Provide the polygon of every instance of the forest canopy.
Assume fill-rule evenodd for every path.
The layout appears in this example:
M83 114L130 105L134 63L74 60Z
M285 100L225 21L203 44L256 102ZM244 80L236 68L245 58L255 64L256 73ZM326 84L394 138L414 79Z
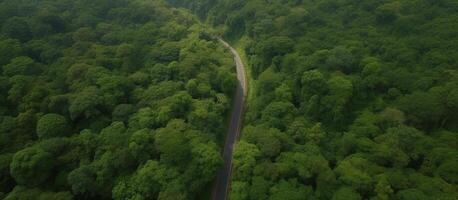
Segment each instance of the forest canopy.
M244 54L250 73L250 87L247 110L240 142L235 146L233 175L230 196L232 200L293 199L397 199L402 200L425 199L455 199L458 195L458 70L458 3L454 0L384 0L380 1L362 0L197 0L168 0L176 5L190 8L210 24L214 26Z
M98 199L204 199L222 163L220 144L224 137L226 116L229 112L236 81L234 65L230 54L207 34L195 16L183 9L176 9L159 0L94 0L2 0L0 7L0 199L43 200Z
M246 63L249 88L241 138L234 147L232 175L229 196L230 200L300 200L304 199L355 200L363 199L378 200L456 199L458 191L458 3L454 0L164 0L28 0L0 0L0 199L43 200L99 199L132 200L159 199L163 200L208 199L218 170L224 165L221 153L237 80L232 57L211 35L220 35L237 49Z

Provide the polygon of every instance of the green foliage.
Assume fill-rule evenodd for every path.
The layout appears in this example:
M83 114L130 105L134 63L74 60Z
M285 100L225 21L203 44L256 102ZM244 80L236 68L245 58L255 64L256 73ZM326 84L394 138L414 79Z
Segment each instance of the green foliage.
M177 164L181 162L185 162L189 157L189 145L185 135L186 126L183 121L172 121L164 128L158 130L155 136L155 146L157 150L161 153L161 159L165 162Z
M438 167L437 172L439 175L441 177L446 181L450 183L456 184L458 181L458 176L457 178L458 172L456 166L458 164L456 160L450 160L452 161L447 161Z
M225 132L225 119L229 112L231 100L237 84L233 62L230 53L207 33L195 17L187 11L174 8L162 1L136 1L114 0L92 1L41 0L37 1L0 1L0 198L14 199L199 199L204 196L222 164L219 142Z
M456 102L458 52L456 35L457 5L451 1L400 1L396 0L378 1L325 0L299 1L222 0L218 1L199 1L199 8L212 8L204 15L208 23L216 27L222 36L234 43L248 63L250 90L241 141L235 146L233 175L230 195L231 199L447 199L454 199L456 195L456 137L458 120ZM168 0L174 4L186 7L201 15L201 11L194 8L196 1L186 0L176 1ZM198 82L191 81L188 88L197 88Z
M261 118L262 122L268 124L273 127L283 130L287 127L283 125L291 123L294 117L296 110L293 104L284 102L274 102L270 104L269 104L262 113L262 117Z
M169 179L177 175L173 170L168 170L159 165L159 163L155 161L149 161L139 169L127 182L121 181L113 190L113 195L114 199L147 199L156 197L160 191L161 186Z
M346 187L339 189L334 195L332 199L335 200L360 200L362 199L360 195L356 192L350 188L344 188Z
M40 139L45 139L55 137L60 137L69 135L69 129L67 121L64 116L56 114L46 114L39 119L37 123L37 134Z
M250 70L250 97L241 141L235 146L230 199L456 199L458 99L456 67L458 63L456 2L449 0L385 1L319 0L313 1L291 0L168 0L172 4L189 8L226 38L238 44ZM188 11L171 7L162 1L136 0L71 1L63 0L13 1L0 1L0 199L202 199L222 164L219 145L224 137L225 118L228 114L237 82L232 58Z
M130 115L131 115L135 112L135 108L133 105L129 104L118 104L114 109L112 113L112 117L113 121L116 121L127 122Z
M326 93L328 89L328 87L327 83L323 74L316 70L313 70L309 71L305 71L301 79L302 89L302 97L305 101L306 100L310 99L313 95L322 95Z
M101 98L99 93L100 91L95 87L90 87L85 89L72 100L70 105L69 108L69 112L72 119L76 119L82 116L82 117L89 118L98 115L100 112L97 108L98 105L102 104L102 98Z
M26 41L30 39L31 37L31 31L29 26L27 22L23 18L17 17L12 17L3 23L2 28L2 32L6 35L12 38L17 39L22 41Z
M2 66L7 64L11 61L10 60L18 56L22 53L22 49L21 44L18 40L10 39L2 39L0 42L0 54L2 55L0 58L0 66Z
M7 191L11 189L11 186L14 181L10 174L10 165L12 161L13 154L4 154L0 155L0 180L1 180L0 184L0 188L1 188L0 192L9 192Z
M292 180L286 181L282 180L271 188L271 196L268 198L271 200L277 200L286 199L297 200L309 197L311 192L311 188L307 187L301 187L296 180Z
M237 143L234 149L233 160L233 164L234 172L232 176L236 179L242 179L250 177L254 166L256 165L256 158L260 156L261 152L259 150L256 145L248 143L244 141L240 141L242 142Z
M133 156L141 163L145 162L155 157L156 153L156 149L150 144L154 144L154 136L149 129L143 129L137 131L133 133L129 141L129 149L132 153Z
M92 168L88 166L82 166L77 169L74 170L68 174L68 183L71 187L72 190L74 194L88 194L93 195L97 192L98 188L95 178L96 178L96 175Z
M37 186L45 182L49 177L53 168L53 159L51 154L37 147L30 147L20 151L15 154L11 163L10 169L11 175L18 183L22 185L33 186Z
M276 129L266 129L261 127L257 127L247 126L249 127L244 128L243 133L245 139L249 142L255 144L259 149L263 156L269 157L273 157L277 156L280 152L281 151L282 145L279 139L277 138L280 137L281 132Z
M276 36L269 38L259 43L256 47L256 53L261 56L268 61L271 61L268 59L271 59L276 56L283 55L292 51L292 49L294 45L294 43L290 38L282 36Z
M6 76L11 77L17 75L31 75L32 71L36 71L35 66L34 60L28 57L17 57L13 59L12 58L11 62L3 67L3 74Z
M8 194L8 196L6 196L5 200L44 200L48 199L63 200L71 200L73 199L73 195L69 192L60 192L42 191L38 189L29 189L25 187L21 186L16 186L13 191Z
M233 181L231 184L231 190L229 195L230 195L232 199L237 200L247 200L248 198L247 183L239 181Z

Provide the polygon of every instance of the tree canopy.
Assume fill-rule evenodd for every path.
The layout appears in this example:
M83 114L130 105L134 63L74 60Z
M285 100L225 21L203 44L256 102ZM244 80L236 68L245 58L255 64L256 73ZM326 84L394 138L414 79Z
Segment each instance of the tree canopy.
M208 34L197 18L186 10L174 8L160 0L113 0L91 1L82 0L72 1L64 0L14 1L0 1L0 199L60 200L87 199L201 199L209 193L208 189L222 164L221 151L225 130L225 124L236 85L235 68L228 51L213 38L201 36Z
M456 91L458 81L457 4L452 0L431 1L427 0L408 1L396 0L374 1L332 0L222 0L218 1L168 0L173 4L189 8L201 16L205 16L206 22L217 28L219 34L233 43L245 59L250 77L250 87L247 110L240 142L235 148L233 176L230 195L231 199L446 199L453 199L457 197L456 173L458 118L456 106ZM211 7L210 11L195 8L202 8Z

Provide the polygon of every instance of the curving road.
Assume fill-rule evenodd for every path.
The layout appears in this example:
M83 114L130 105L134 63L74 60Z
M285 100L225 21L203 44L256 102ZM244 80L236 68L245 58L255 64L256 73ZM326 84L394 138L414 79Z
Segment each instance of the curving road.
M234 58L236 66L237 76L238 82L236 92L230 124L226 138L223 154L224 166L218 174L217 179L213 188L212 195L212 200L226 200L228 194L231 177L232 165L232 161L233 147L235 143L239 136L242 123L242 119L244 108L244 103L247 92L247 88L244 65L238 52L226 42L220 38L218 39L226 48L230 50Z

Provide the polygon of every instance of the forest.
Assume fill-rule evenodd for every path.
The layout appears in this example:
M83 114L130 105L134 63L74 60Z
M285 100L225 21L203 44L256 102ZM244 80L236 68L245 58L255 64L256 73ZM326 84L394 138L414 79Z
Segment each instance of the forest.
M234 162L230 195L230 200L277 200L322 199L345 200L369 199L374 200L397 199L401 200L454 199L458 196L458 2L454 0L221 0L169 0L172 4L189 8L207 23L215 27L243 53L250 69L250 87L247 109L240 141L235 147Z
M176 9L159 0L1 0L0 8L0 199L11 200L36 200L107 199L124 200L175 199L204 199L222 162L220 144L226 128L226 117L231 108L232 94L236 85L235 71L231 55L209 36L195 16L183 9Z
M106 200L166 200L207 199L218 171L223 165L221 154L237 81L232 56L212 36L220 35L236 47L247 66L249 88L240 141L235 146L229 200L303 200L307 199L340 200L456 200L458 192L458 2L453 0L92 0L0 0L0 199L11 200Z

